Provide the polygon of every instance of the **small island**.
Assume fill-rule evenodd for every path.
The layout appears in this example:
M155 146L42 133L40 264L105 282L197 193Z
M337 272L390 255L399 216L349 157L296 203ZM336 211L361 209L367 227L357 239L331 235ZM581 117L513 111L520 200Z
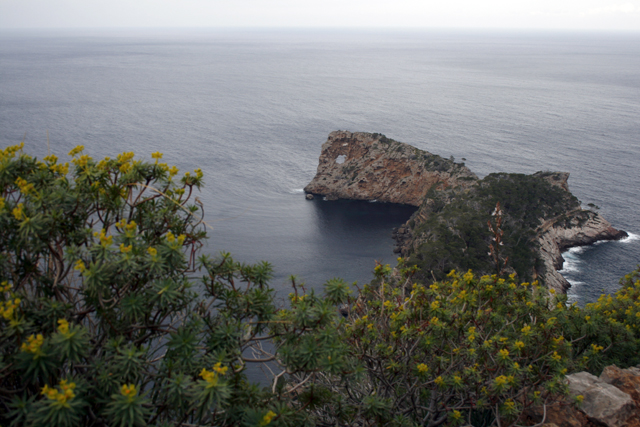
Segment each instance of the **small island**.
M494 259L488 251L492 237L487 225L499 202L503 215L501 256L508 261L508 271L527 281L538 280L554 291L565 293L570 285L560 273L564 260L561 254L571 247L589 245L601 240L616 240L626 237L628 233L616 229L597 212L582 208L579 201L568 189L568 172L540 172L530 175L511 173L492 173L481 180L465 165L375 133L333 131L323 145L316 176L304 189L307 194L322 195L329 200L342 199L371 200L412 205L418 208L405 224L394 230L393 236L397 243L395 251L419 268L420 279L427 281L443 279L450 270L473 269L476 273L489 274L496 272Z

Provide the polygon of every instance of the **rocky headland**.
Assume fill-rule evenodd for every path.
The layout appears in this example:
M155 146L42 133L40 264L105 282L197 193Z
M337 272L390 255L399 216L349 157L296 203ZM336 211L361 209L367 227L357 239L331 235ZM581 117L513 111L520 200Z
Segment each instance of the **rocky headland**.
M497 202L501 203L505 216L502 254L509 266L523 280L541 280L550 288L565 293L570 285L559 272L563 264L562 252L572 247L588 245L600 240L616 240L627 236L626 232L614 229L599 213L581 208L580 203L569 191L567 172L539 172L533 175L498 173L480 179L464 165L375 133L334 131L323 145L316 176L304 189L307 194L321 195L330 200L339 199L373 200L417 206L417 210L404 225L394 230L393 236L397 243L397 252L419 266L425 280L441 279L452 269L471 268L478 273L492 273L496 268L487 250L492 238L486 227Z

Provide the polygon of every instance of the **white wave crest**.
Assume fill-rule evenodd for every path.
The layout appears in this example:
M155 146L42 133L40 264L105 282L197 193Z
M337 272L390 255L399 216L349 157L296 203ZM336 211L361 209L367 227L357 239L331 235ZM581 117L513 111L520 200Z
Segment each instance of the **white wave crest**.
M291 194L299 194L304 193L304 189L290 189L289 192Z
M618 242L625 243L630 243L635 241L640 240L640 235L632 233L628 233L628 237L622 239Z

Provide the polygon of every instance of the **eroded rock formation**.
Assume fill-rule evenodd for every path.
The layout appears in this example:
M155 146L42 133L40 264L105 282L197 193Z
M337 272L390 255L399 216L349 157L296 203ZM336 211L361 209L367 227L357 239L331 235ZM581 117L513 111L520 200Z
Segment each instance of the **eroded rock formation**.
M570 285L559 272L564 262L562 252L574 246L588 245L600 240L614 240L627 236L626 232L617 230L596 212L581 209L579 201L569 192L568 180L569 174L565 172L541 172L531 175L498 173L489 175L481 180L463 165L378 134L334 131L323 145L316 176L305 188L306 193L322 195L329 199L375 200L417 206L418 210L404 225L394 230L393 236L398 245L395 251L420 266L426 278L446 274L450 269L467 268L472 265L476 273L491 273L491 262L486 255L489 242L486 224L497 201L504 202L507 226L510 230L512 257L511 263L525 279L541 279L548 287L564 293Z
M419 206L431 188L442 189L459 186L470 186L478 177L463 165L405 144L389 139L382 135L358 132L335 131L330 133L327 141L323 144L316 176L303 190L308 193L326 196L329 200L338 199L373 200Z

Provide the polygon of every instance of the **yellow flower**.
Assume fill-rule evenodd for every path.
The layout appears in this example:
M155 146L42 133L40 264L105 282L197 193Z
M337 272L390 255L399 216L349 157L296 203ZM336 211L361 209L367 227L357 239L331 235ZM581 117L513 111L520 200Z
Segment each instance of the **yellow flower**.
M442 386L444 383L445 382L442 376L438 376L434 381L435 384L439 386Z
M173 243L175 241L175 237L173 233L170 231L169 231L166 236L167 241L171 243Z
M507 384L508 380L508 379L506 376L502 375L497 377L496 377L494 381L496 386L499 387L501 387Z
M265 426L269 424L277 415L276 413L270 410L265 414L260 423L260 426Z
M228 369L228 367L222 367L222 366L221 362L217 362L212 369L216 372L221 375L225 375Z
M0 292L7 292L12 288L12 284L8 283L8 281L3 281L0 285Z
M128 163L124 163L119 166L120 173L126 174L131 168L130 164Z
M204 368L203 368L199 375L207 382L207 388L213 387L217 385L219 377L219 375L225 375L229 367L222 367L221 363L219 362L214 365L211 372Z
M522 333L526 336L530 335L531 333L531 327L529 325L525 325L521 330Z
M111 245L112 244L113 236L107 236L106 233L105 229L102 229L99 233L97 232L94 233L94 237L98 237L100 241L101 246L105 247L105 248Z
M80 145L79 145L70 151L68 155L70 156L74 156L80 153L84 150L84 146Z
M503 360L507 359L509 356L509 351L505 349L503 349L499 351L499 357Z
M504 406L506 411L508 412L512 411L515 407L516 405L514 401L510 399L506 401L505 400Z
M69 408L70 406L68 402L75 397L74 391L76 384L72 382L68 384L67 380L61 380L59 384L60 390L50 387L46 384L41 390L41 394L49 399L54 401L64 407Z
M458 410L454 410L452 413L451 417L456 421L462 418L462 414Z
M157 160L161 159L163 157L163 153L159 152L155 152L151 154L151 157L154 159L156 159L156 164L157 162Z
M420 374L428 372L429 369L427 365L423 363L422 363L418 365L417 364L416 368Z
M176 176L179 171L179 170L176 166L172 166L169 170L170 177Z
M86 267L83 261L79 259L79 260L76 261L74 269L82 273L86 270Z
M521 341L517 341L514 343L514 347L518 350L521 350L526 345Z
M555 350L552 356L551 356L554 361L560 361L562 358Z
M13 209L12 213L16 220L21 220L24 218L26 218L26 216L23 211L24 205L21 203L20 203Z
M147 251L152 257L156 257L157 253L157 249L153 248L154 247L149 247L147 250Z
M128 253L132 251L132 245L125 246L122 242L120 245L120 251L123 253Z
M28 343L23 343L21 347L21 351L33 354L38 357L41 353L41 348L44 342L44 338L42 334L38 334L37 336L33 334L27 338Z
M132 402L134 398L137 394L138 392L135 385L133 384L123 384L120 390L121 395L125 396L129 402Z
M65 319L59 319L58 322L59 325L57 329L61 334L66 335L69 333L69 324L67 320Z

